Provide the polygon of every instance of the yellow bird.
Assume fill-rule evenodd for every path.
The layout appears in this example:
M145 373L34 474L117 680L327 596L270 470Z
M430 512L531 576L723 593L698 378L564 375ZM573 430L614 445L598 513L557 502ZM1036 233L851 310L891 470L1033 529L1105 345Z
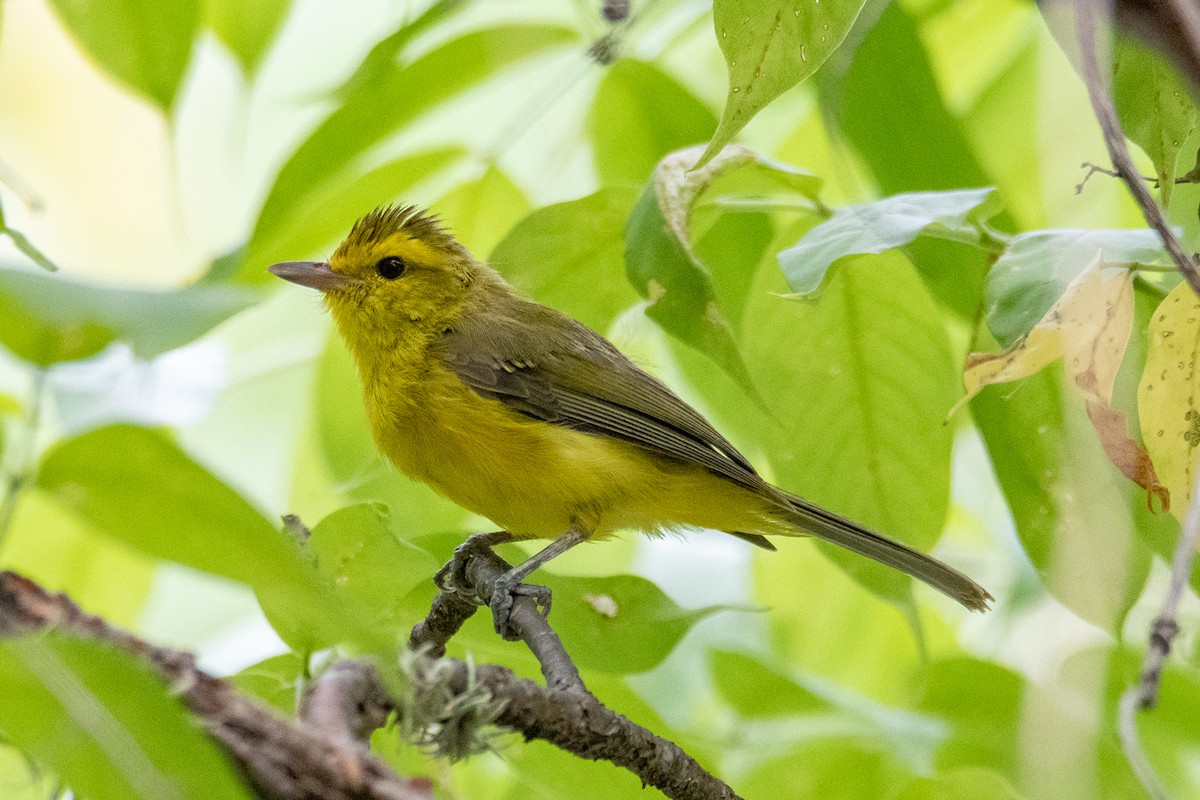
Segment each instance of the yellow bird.
M497 630L506 634L513 593L539 594L521 583L534 569L579 543L629 529L658 533L698 527L724 531L773 551L765 536L814 535L916 577L973 610L985 610L991 597L980 585L946 564L767 483L737 449L663 383L644 372L592 329L550 308L518 296L496 271L479 261L431 216L415 208L388 206L361 217L327 263L287 262L269 267L276 276L319 290L359 368L367 414L379 449L403 472L505 529L475 540L486 545L517 539L554 539L550 545L511 571L495 589L491 605Z

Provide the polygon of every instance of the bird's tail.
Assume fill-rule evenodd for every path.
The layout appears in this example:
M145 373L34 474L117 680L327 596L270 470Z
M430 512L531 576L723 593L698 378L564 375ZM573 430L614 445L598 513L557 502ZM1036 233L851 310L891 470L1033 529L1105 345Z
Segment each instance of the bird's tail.
M972 611L985 611L993 598L985 589L961 572L930 556L793 495L781 492L787 503L787 521L815 536L899 570L922 581L957 601Z

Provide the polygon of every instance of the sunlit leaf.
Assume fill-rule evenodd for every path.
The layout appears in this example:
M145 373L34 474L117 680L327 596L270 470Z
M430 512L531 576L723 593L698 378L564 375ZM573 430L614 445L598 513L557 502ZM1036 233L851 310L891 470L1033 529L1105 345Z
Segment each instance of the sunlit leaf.
M531 208L523 190L504 172L494 165L489 165L480 177L459 185L430 205L459 241L480 257L491 250Z
M376 207L392 201L404 203L406 194L418 184L446 168L465 154L460 148L440 148L403 157L375 168L360 176L325 186L325 194L315 189L305 200L304 208L274 227L257 229L246 249L243 269L248 270L256 266L265 272L267 266L278 261L297 260L318 255L327 258L333 246L348 234L354 221Z
M642 672L653 667L664 659L691 627L704 618L727 607L711 606L698 609L682 609L648 579L625 574L600 579L541 574L538 579L553 591L553 624L567 650L580 668L603 672L630 673ZM607 598L604 608L597 608L595 597Z
M922 694L918 708L949 722L952 727L937 753L936 764L941 770L984 763L1006 776L1015 776L1019 765L1019 728L1023 687L1021 676L997 664L982 660L963 657L932 663L922 675Z
M910 772L878 742L864 742L855 734L813 736L811 741L761 765L738 783L739 795L753 798L820 798L824 800L856 800L877 795L891 787L903 785L911 776ZM804 764L804 769L797 769L796 764Z
M419 35L433 29L442 21L453 18L455 13L467 6L466 0L435 0L415 18L399 27L396 31L375 44L364 58L357 69L335 93L336 97L343 100L355 92L368 91L376 84L384 82L404 60L406 47Z
M1023 800L1023 796L1002 776L991 770L977 767L964 767L930 778L920 777L913 780L896 796L896 800Z
M0 641L0 692L6 699L0 706L0 726L13 742L70 785L76 794L99 800L182 800L193 799L243 800L250 797L226 758L188 715L163 682L130 656L97 642L65 639L52 634Z
M150 0L52 0L52 5L65 25L97 64L117 80L141 94L167 112L173 104L190 61L193 43L200 24L201 6L196 0L173 0L169 3Z
M229 286L199 286L170 291L116 287L58 274L50 275L0 264L0 317L6 321L0 328L0 342L20 358L40 366L92 356L117 339L128 343L138 356L149 357L188 343L228 317L252 304L259 296L254 292Z
M739 714L749 717L772 717L808 714L830 710L831 703L790 678L772 669L750 655L729 651L714 651L711 657L712 676L718 692Z
M1061 372L1049 368L1007 387L994 387L979 394L971 403L972 415L986 443L993 468L1014 517L1020 542L1048 590L1072 611L1106 630L1116 631L1144 585L1151 558L1136 531L1162 524L1147 508L1146 494L1112 469L1080 401L1065 396Z
M1140 146L1154 164L1163 207L1169 204L1174 183L1179 152L1195 126L1197 113L1188 88L1184 85L1175 69L1163 56L1141 43L1127 38L1120 38L1114 52L1112 86L1113 100L1121 119L1125 135Z
M291 0L270 0L247 3L236 0L204 0L205 22L235 57L244 74L253 75L262 59L273 42L291 8Z
M1182 521L1192 501L1197 467L1200 462L1200 404L1197 400L1198 370L1200 366L1200 301L1186 282L1181 282L1164 300L1152 317L1147 333L1149 342L1146 362L1138 390L1138 407L1142 436L1159 476L1171 494L1171 511Z
M284 629L279 634L291 642L333 643L343 639L365 640L360 621L349 615L291 542L243 498L194 461L160 433L132 426L119 425L98 429L61 443L45 456L38 473L38 485L105 534L144 553L247 584L257 591L268 611Z
M831 69L824 70L816 77L822 91L822 106L835 110L840 130L864 160L882 193L890 195L902 192L959 189L993 185L958 117L948 108L924 45L921 28L909 7L901 3L885 3L878 18L856 50L842 81ZM999 138L994 129L990 138Z
M343 508L326 517L312 529L307 547L316 558L317 568L330 582L345 602L358 608L363 619L392 631L398 631L402 617L397 611L400 600L418 583L430 580L442 563L426 551L397 536L388 509L379 503L364 503Z
M289 715L296 713L298 697L298 688L301 683L305 668L304 660L294 653L289 652L268 658L243 669L229 678L240 692L264 702L282 713Z
M829 267L839 259L848 255L878 253L907 244L923 234L974 244L980 243L982 236L980 225L998 210L994 189L969 190L900 194L867 204L844 206L837 209L831 218L809 231L793 246L779 253L778 259L792 289L797 295L811 294L819 288Z
M1167 258L1158 235L1149 229L1125 230L1043 230L1019 234L1012 239L989 273L986 289L987 320L989 328L1002 345L1008 346L1032 329L1061 296L1068 285L1086 268L1097 260L1149 264L1161 263Z
M645 181L661 158L674 151L707 139L716 127L716 116L682 85L651 63L622 58L607 69L589 112L588 126L598 173L605 184L640 184Z
M762 294L748 312L743 338L753 377L778 422L763 418L761 437L778 480L785 488L926 551L939 537L947 510L952 432L942 421L956 398L958 379L950 344L937 309L910 263L896 250L884 254L848 257L816 301L790 301ZM900 573L830 546L826 552L866 585L897 603L907 603L910 579Z
M403 65L355 90L305 141L282 168L264 203L251 240L272 241L294 216L311 212L311 198L330 195L367 151L424 114L513 63L573 41L574 31L547 25L514 25L471 32L426 54L410 64ZM237 277L252 282L265 281L264 265L252 249Z
M708 356L748 389L751 385L746 366L740 354L731 328L717 303L710 276L672 232L652 189L644 193L630 215L625 233L625 262L629 280L649 302L645 312L669 333Z
M813 74L845 38L863 6L862 0L842 2L800 2L777 0L715 0L713 8L714 28L729 70L729 92L721 122L698 163L707 163L760 111L786 90Z
M32 489L22 493L11 527L4 539L2 553L3 566L43 585L66 592L80 605L114 625L132 628L140 623L154 582L157 565L153 560L96 531L86 522L62 507L51 494Z
M765 159L747 148L731 145L701 169L689 170L699 148L690 148L667 155L655 169L653 185L639 200L631 214L626 231L626 269L630 280L649 302L645 312L671 334L708 356L753 394L753 386L729 324L715 296L711 275L695 254L692 239L692 211L697 201L718 178L747 169L772 173L776 182L804 196L814 196L820 181L803 170ZM747 259L746 270L758 262Z
M634 189L609 187L583 198L540 208L514 226L492 252L489 262L524 294L564 312L603 332L619 313L634 304L638 297L624 278L624 227L637 196Z

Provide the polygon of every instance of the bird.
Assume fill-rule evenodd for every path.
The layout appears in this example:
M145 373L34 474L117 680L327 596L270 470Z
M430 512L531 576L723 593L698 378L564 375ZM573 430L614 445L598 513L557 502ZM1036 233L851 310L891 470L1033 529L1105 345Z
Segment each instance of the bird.
M515 635L507 622L515 595L531 594L548 608L548 589L523 583L525 578L551 559L585 541L600 540L624 529L658 534L698 529L723 531L767 550L776 549L769 536L814 536L909 574L975 611L987 610L992 595L962 572L926 554L768 483L742 454L699 413L595 331L561 312L521 296L495 269L473 256L434 215L414 205L385 205L361 217L326 262L288 261L267 268L277 277L318 290L358 368L367 415L378 449L403 473L501 527L501 531L473 536L455 557L469 556L472 547L529 539L550 539L550 544L508 572L493 586L490 605L496 630L507 639Z

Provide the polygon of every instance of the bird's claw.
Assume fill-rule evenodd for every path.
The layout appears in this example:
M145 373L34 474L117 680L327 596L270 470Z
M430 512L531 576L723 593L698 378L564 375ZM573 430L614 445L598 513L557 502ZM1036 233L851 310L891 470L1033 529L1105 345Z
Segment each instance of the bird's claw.
M548 616L551 608L552 594L548 587L532 584L521 583L506 575L498 579L493 585L490 606L492 611L495 632L507 641L517 641L521 638L510 625L510 617L516 596L526 596L532 598L542 616Z
M479 605L483 605L473 584L467 579L466 569L471 559L485 552L490 552L491 544L471 536L467 541L455 548L452 558L436 572L432 580L439 591L457 594Z

